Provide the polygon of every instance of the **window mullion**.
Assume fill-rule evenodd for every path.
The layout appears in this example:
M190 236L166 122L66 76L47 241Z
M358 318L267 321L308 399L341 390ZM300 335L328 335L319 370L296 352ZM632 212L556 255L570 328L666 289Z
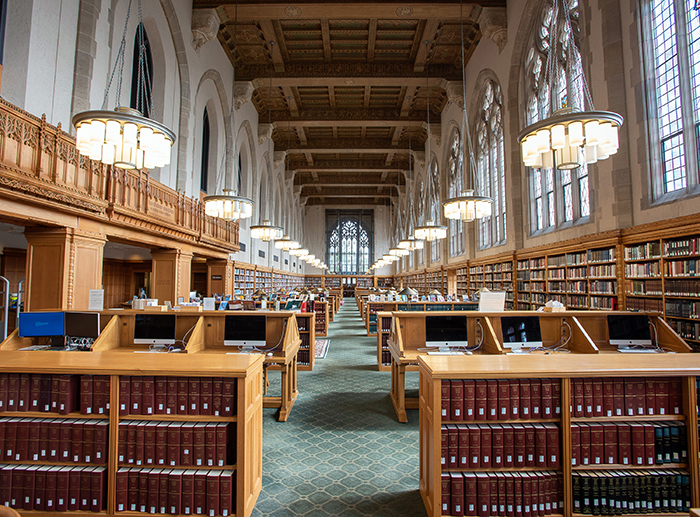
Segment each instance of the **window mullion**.
M695 123L700 122L694 120L694 105L692 92L691 69L689 54L687 15L685 6L686 0L675 0L675 14L679 72L681 104L683 126L684 149L686 169L686 190L698 185L698 143ZM694 123L688 124L684 121L693 121Z

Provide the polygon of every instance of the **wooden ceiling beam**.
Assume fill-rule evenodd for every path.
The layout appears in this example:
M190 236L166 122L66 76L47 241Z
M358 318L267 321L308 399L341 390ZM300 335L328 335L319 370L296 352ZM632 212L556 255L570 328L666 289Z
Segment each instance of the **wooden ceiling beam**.
M406 117L409 115L412 104L416 94L417 89L417 85L410 85L405 87L402 93L404 95L401 102L400 111L402 117Z
M273 25L272 20L268 19L263 19L259 21L260 26L266 41L270 47L271 57L276 72L281 73L285 71L284 61Z
M403 76L385 77L324 77L320 76L308 77L285 77L273 77L274 86L281 86L302 87L306 86L313 87L318 87L320 83L325 86L342 87L353 86L360 87L405 86L417 88L426 86L426 80L425 76L401 77ZM446 89L450 80L440 77L429 77L427 84L431 87ZM251 80L255 89L269 87L269 73L268 76L262 76ZM458 78L461 82L461 74ZM237 80L238 78L238 68L237 70Z
M299 119L287 120L280 120L273 122L273 129L286 128L289 124L293 128L305 127L326 128L338 127L381 128L392 128L398 126L404 128L410 127L415 128L422 128L425 123L425 114L422 120L404 120L400 119L394 120L363 119L359 120L348 120L339 118L335 120L303 120ZM437 120L432 122L437 123Z
M295 154L300 153L305 155L310 161L311 166L313 161L311 157L314 153L319 154L384 154L392 152L407 155L409 154L409 148L399 149L388 146L387 147L363 148L359 147L355 148L349 148L341 146L337 147L319 148L296 148L292 147L284 150L291 154Z
M332 56L331 55L330 32L329 25L329 21L326 17L326 19L321 19L321 33L324 52L324 58L327 62L331 61Z
M298 117L299 113L299 109L292 87L288 86L283 86L282 88L283 94L287 100L289 110L292 117Z
M426 21L426 25L424 31L419 39L420 45L418 49L414 65L414 70L417 72L423 72L427 63L429 46L424 43L427 41L433 43L439 27L439 20L432 17Z
M368 38L367 61L372 62L374 61L375 53L375 47L377 32L377 19L371 19L370 21Z

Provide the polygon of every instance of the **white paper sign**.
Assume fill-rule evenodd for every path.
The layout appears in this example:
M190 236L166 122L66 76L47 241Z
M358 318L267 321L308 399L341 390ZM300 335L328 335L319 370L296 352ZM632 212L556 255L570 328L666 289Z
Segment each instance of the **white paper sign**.
M88 310L93 311L100 311L104 310L104 289L89 289L89 306Z
M205 297L203 300L203 310L215 310L215 298L211 297Z
M501 312L504 310L505 296L505 291L481 291L479 298L479 303L478 310L482 312Z

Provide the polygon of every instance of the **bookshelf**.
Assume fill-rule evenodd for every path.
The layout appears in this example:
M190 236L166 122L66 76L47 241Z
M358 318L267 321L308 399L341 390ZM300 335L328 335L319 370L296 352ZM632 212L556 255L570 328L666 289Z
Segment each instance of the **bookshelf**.
M324 337L328 335L329 313L328 302L324 301L313 301L313 308L315 315L315 335L318 336Z
M459 297L461 297L465 295L469 295L469 267L459 267L456 271L456 292Z
M385 312L381 311L376 313L377 323L377 361L378 371L391 371L391 355L389 349L388 341L391 329L392 316L392 312Z
M438 269L430 269L425 272L425 293L432 293L435 289L444 296L447 296L447 283L442 266Z
M462 514L452 511L453 504L470 504L476 494L476 503L495 486L497 494L514 491L498 489L503 477L519 476L523 494L521 501L523 505L542 495L533 490L530 499L525 498L525 479L539 481L544 477L555 484L557 497L542 496L551 503L556 502L551 514L569 516L589 513L590 508L575 506L586 495L594 493L589 479L619 479L621 484L651 477L662 478L670 474L682 481L686 476L688 497L678 509L651 507L646 513L687 512L686 506L697 506L700 493L696 398L696 377L700 372L700 362L688 355L636 356L632 358L609 354L589 354L576 356L576 360L562 354L547 358L479 355L459 357L419 356L420 386L420 476L419 487L428 515L432 517ZM599 428L631 429L630 434L649 427L649 421L668 427L685 424L687 439L687 460L653 465L637 465L634 445L618 449L628 451L630 464L625 464L622 455L596 465L571 465L583 447L575 443L585 427L592 444L591 450L599 448ZM481 462L478 468L466 467L452 460L449 437L464 427L490 431L492 459L498 454L493 445L508 444L506 439L493 441L494 431L513 428L513 449L522 448L515 432L535 426L535 456L517 465L500 467L484 463L483 440L479 455ZM623 404L640 400L645 411L633 415L578 417L572 411L580 400L577 394L578 384L601 385L620 381L627 390ZM637 396L638 389L632 390L640 381L645 391L650 382L655 392L657 382L671 386L679 405L678 413L665 415L649 414L645 396ZM506 414L501 419L499 389L502 384L510 387L508 401L518 400L519 409L526 407L535 408L533 400L539 400L541 417L525 419ZM452 486L468 488L474 470L477 479L475 489L452 497ZM497 423L477 418L480 408L487 412L495 403ZM541 410L548 406L552 409L549 419ZM684 493L669 484L669 493ZM454 408L463 409L460 419L453 412ZM466 408L475 408L468 421ZM448 440L447 451L442 445L445 434ZM532 397L533 386L537 387L538 396ZM618 514L636 513L619 509ZM637 483L635 490L643 491Z
M324 276L305 276L304 281L305 287L310 288L323 287L324 280Z
M234 296L242 296L249 300L255 290L255 267L247 264L236 262L234 265Z
M514 259L513 253L506 253L483 259L470 261L469 266L458 269L458 271L463 270L463 282L466 292L459 292L460 275L458 272L458 295L468 294L471 300L475 298L480 289L485 288L489 290L500 291L506 291L506 298L505 309L510 310L514 309L514 285L514 276L517 282L518 275L514 273L513 261ZM519 276L526 276L522 274Z
M377 313L386 311L387 312L400 311L398 312L433 311L476 311L478 308L478 303L474 302L456 302L452 301L438 302L423 301L415 302L393 301L383 301L373 302L367 301L364 306L365 310L365 323L367 331L367 336L376 336L378 331L378 320Z
M310 312L308 313L296 313L296 318L299 335L301 341L297 358L297 371L313 371L315 360L315 313Z
M76 378L75 393L79 400L93 394L82 381L99 377L107 380L108 415L84 415L77 409L65 415L40 412L0 412L0 422L30 420L36 429L60 428L56 444L69 443L71 447L70 461L52 458L50 445L48 456L5 462L0 472L0 499L7 504L8 472L23 473L35 483L24 487L25 501L11 505L28 513L49 515L58 512L71 516L86 511L103 515L118 515L125 511L132 515L158 514L164 505L167 513L185 514L181 505L199 503L204 513L250 516L262 486L262 355L242 354L214 357L204 355L156 354L112 354L61 352L26 352L12 350L0 352L0 379L12 375L45 378L52 376ZM177 409L178 383L187 386L185 411L147 415L133 411L131 393L127 406L123 386L141 385L144 391L142 400L154 402L153 411L161 411L155 405L156 383L165 383L164 393L168 393L168 380L172 381L176 395L172 405L165 399L163 408ZM226 413L221 409L218 415L194 414L188 409L190 396L200 410L207 394L200 391L194 398L189 385L212 390L212 401L226 399L230 409ZM129 508L128 478L143 474L147 507ZM199 476L211 473L201 490L187 492L182 485L190 482L190 476ZM197 432L205 445L194 445L189 459L182 445ZM212 435L227 430L229 435L222 439L221 451L210 447ZM55 491L58 496L51 501L41 495L41 487ZM50 354L53 361L37 361L37 354ZM177 487L172 497L160 486ZM153 476L149 461L154 463L159 475ZM134 444L131 454L121 443ZM157 435L167 427L168 431L162 440ZM72 431L70 440L67 433L60 434L65 428ZM145 445L146 435L153 447ZM224 383L227 391L232 395L224 395ZM128 437L133 428L133 441ZM86 487L90 497L84 497Z

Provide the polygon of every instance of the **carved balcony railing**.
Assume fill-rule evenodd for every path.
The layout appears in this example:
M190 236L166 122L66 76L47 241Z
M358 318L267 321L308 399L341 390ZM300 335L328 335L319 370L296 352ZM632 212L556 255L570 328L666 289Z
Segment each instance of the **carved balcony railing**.
M182 242L186 242L223 252L238 251L238 224L206 216L202 203L151 179L145 172L121 169L96 162L80 154L75 147L74 138L57 127L47 124L45 116L39 118L20 109L0 98L0 197L10 197L37 206L46 206L52 209L91 217L120 226L146 230Z

